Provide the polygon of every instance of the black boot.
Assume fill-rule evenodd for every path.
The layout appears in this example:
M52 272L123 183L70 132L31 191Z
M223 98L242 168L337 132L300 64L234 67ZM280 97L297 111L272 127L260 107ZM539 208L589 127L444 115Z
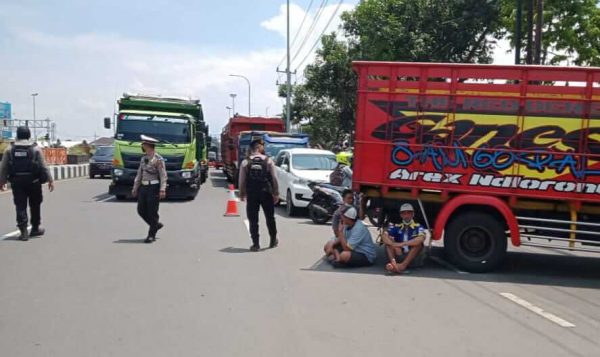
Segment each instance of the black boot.
M23 241L27 241L29 240L29 236L28 232L27 227L19 227L20 233L19 240Z
M33 226L31 231L29 235L31 237L41 236L44 235L45 231L45 229L41 228L38 226Z
M275 237L271 237L270 242L269 248L274 248L278 246L278 239Z
M143 241L146 243L150 243L154 242L155 238L150 236L149 236Z

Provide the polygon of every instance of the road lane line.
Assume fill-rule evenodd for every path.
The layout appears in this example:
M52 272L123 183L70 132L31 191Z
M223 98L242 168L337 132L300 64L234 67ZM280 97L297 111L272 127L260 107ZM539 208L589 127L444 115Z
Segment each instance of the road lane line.
M244 223L246 227L249 234L250 236L250 228L249 221L248 219L244 219Z
M95 202L99 203L106 202L114 198L113 196L110 196L106 198Z
M15 231L8 233L2 236L0 239L1 240L18 236L20 234L20 230L15 230ZM28 229L31 229L31 226L28 226Z
M464 271L460 270L453 265L446 261L438 257L434 256L429 256L429 258L440 265L444 266L444 267L453 271L459 274L467 275L471 273Z
M551 313L545 311L541 308L532 304L529 302L511 293L500 293L500 295L525 308L536 314L541 316L557 324L562 327L570 328L575 327L575 325Z

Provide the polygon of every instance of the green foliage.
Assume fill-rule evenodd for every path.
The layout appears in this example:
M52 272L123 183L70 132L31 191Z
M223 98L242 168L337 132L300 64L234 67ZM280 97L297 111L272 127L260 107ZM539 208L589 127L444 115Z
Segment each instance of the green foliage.
M597 0L543 0L542 64L558 64L569 59L569 64L600 66L600 11ZM516 0L502 0L502 11L503 25L506 29L513 48L515 44ZM523 0L523 15L521 43L522 49L522 59L526 56L527 21L528 0Z

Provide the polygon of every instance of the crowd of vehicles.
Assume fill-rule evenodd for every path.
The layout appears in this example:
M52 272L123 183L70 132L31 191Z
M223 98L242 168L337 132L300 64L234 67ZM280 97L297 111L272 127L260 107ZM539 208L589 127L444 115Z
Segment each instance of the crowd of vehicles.
M598 252L600 243L599 221L600 163L600 70L595 68L522 66L504 66L461 64L355 62L354 68L358 74L358 88L353 188L363 193L389 220L402 202L413 202L419 209L418 219L432 230L434 240L444 240L444 249L448 258L462 269L477 272L489 271L497 267L506 255L508 240L514 246L529 246Z
M115 146L112 171L112 182L109 188L109 194L115 195L119 199L126 199L130 194L142 155L140 135L144 134L159 140L156 150L164 159L168 177L167 197L194 198L203 182L208 178L208 168L207 149L210 144L208 133L208 127L204 121L202 107L198 99L173 98L125 94L118 102L118 110L115 126ZM105 118L105 127L110 128L110 118Z

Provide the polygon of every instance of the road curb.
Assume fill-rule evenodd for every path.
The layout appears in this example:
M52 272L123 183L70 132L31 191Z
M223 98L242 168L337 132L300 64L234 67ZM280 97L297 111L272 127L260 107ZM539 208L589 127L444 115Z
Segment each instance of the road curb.
M89 173L89 164L80 164L76 165L49 165L48 167L52 176L54 180L62 180L80 177L86 177Z

